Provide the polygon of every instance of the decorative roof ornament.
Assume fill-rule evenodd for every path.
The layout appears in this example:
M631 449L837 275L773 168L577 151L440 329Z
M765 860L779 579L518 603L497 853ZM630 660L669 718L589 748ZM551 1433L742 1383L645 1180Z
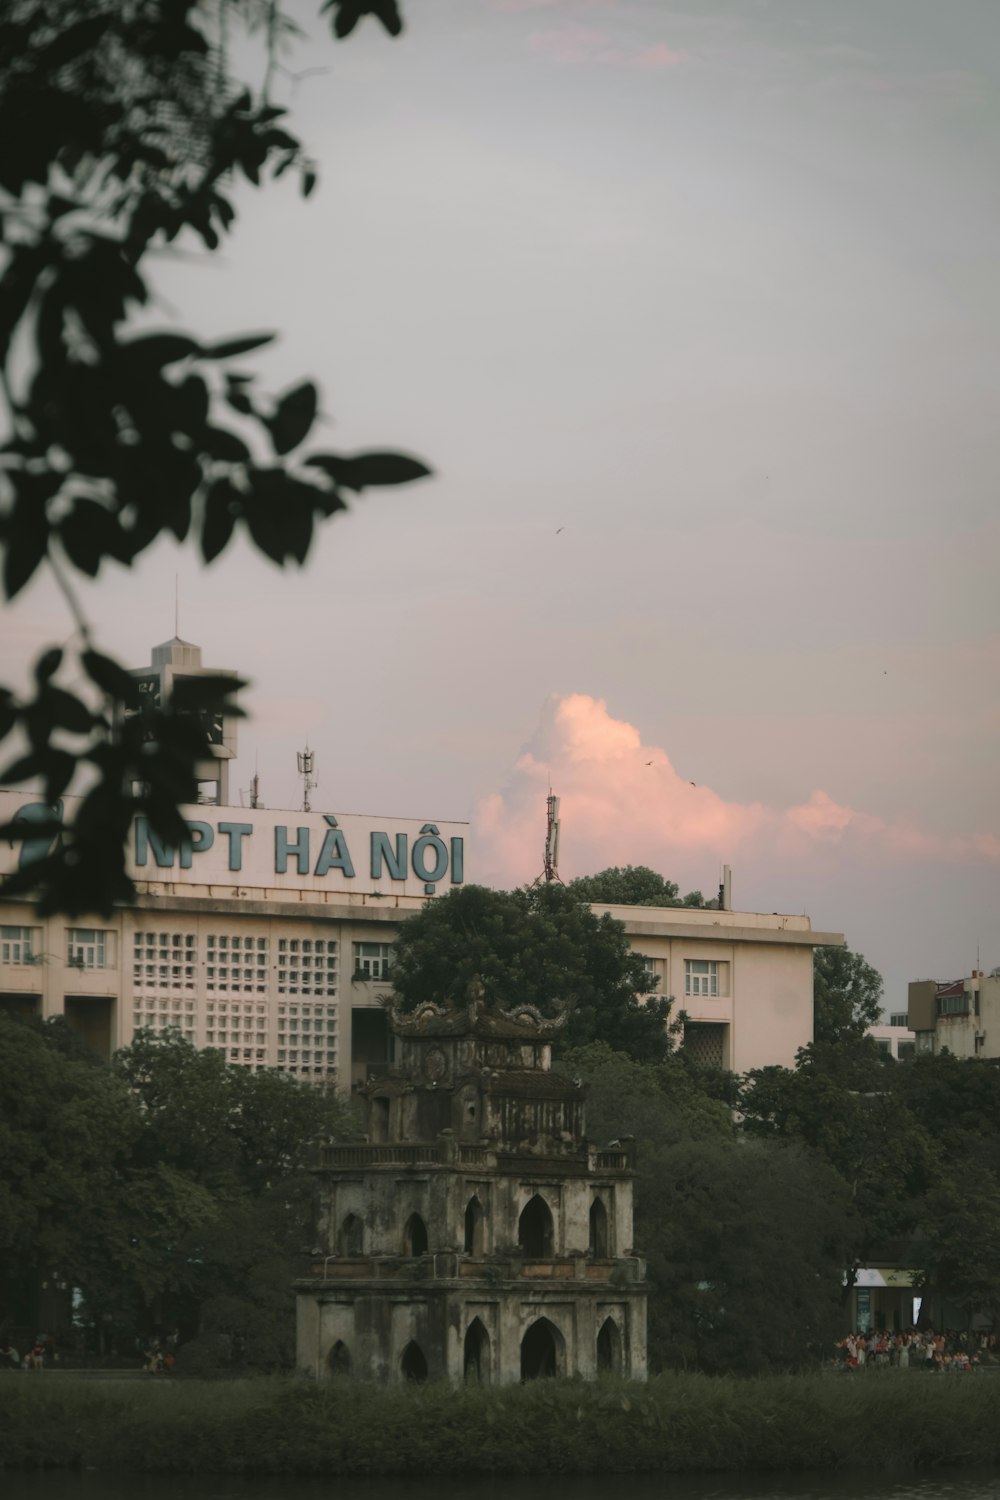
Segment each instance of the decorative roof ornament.
M481 977L477 974L468 982L465 1006L425 1002L411 1013L402 1013L395 999L390 1000L387 1007L393 1031L400 1036L449 1036L470 1035L544 1041L555 1037L566 1025L571 1005L566 1001L553 1002L557 1014L545 1017L536 1006L526 1003L516 1004L505 1011L488 1009L486 988Z

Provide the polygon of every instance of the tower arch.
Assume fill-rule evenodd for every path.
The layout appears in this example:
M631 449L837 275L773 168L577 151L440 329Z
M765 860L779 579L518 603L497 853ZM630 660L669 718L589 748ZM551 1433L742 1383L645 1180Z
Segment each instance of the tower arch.
M535 1259L549 1258L553 1253L554 1231L552 1212L545 1198L540 1193L535 1193L525 1206L520 1214L518 1226L518 1244L528 1258Z
M536 1379L553 1378L565 1372L565 1342L558 1327L546 1317L535 1319L525 1332L521 1340L520 1357L522 1382Z

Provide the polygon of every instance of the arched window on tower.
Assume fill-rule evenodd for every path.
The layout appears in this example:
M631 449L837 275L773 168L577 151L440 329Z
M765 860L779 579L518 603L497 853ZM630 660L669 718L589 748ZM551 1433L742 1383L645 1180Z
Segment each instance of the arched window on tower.
M352 1257L360 1256L363 1252L363 1224L362 1219L350 1212L344 1219L339 1231L337 1248L339 1256Z
M466 1333L464 1343L464 1378L467 1384L489 1384L491 1379L490 1360L490 1342L489 1335L482 1321L477 1316L470 1325Z
M428 1370L426 1359L422 1350L416 1341L411 1341L405 1348L401 1359L400 1368L403 1379L408 1381L423 1382L427 1380Z
M484 1212L482 1204L477 1195L473 1195L466 1206L464 1226L464 1253L477 1258L482 1257L484 1250Z
M407 1221L403 1233L403 1253L407 1256L417 1257L426 1254L428 1249L428 1236L425 1223L419 1214L413 1213Z
M537 1319L528 1329L521 1342L521 1381L543 1378L553 1378L563 1372L565 1344L561 1333L553 1323L545 1317Z
M527 1203L520 1216L518 1230L518 1243L527 1257L534 1259L549 1258L553 1253L553 1221L551 1212L547 1203L541 1195L536 1193Z
M622 1371L622 1345L621 1332L613 1318L608 1317L602 1325L598 1333L596 1351L598 1373L620 1375Z
M603 1202L599 1197L595 1197L590 1208L589 1229L589 1255L595 1259L607 1259L609 1255L608 1218L607 1211Z

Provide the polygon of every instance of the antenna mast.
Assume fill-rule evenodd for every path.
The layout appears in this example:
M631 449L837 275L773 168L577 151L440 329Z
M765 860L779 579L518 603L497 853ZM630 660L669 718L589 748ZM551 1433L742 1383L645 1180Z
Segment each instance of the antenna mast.
M547 798L547 829L545 846L543 880L547 883L557 882L562 884L558 869L559 831L560 827L559 814L559 798L550 791Z
M307 742L305 750L297 753L298 773L303 778L303 800L302 811L307 812L311 811L310 793L318 784L315 774L315 753L309 749Z

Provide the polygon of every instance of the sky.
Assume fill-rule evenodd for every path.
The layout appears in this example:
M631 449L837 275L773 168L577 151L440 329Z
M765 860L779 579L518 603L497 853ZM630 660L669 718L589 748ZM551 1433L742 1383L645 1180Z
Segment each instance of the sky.
M372 20L335 45L306 0L294 1L303 36L284 58L277 88L320 167L318 190L305 202L292 179L238 194L238 233L214 256L186 243L157 255L148 323L211 337L271 328L282 337L247 364L274 391L312 375L323 391L322 447L400 449L423 457L435 476L409 488L370 492L328 526L304 567L281 572L240 544L203 570L193 549L159 544L131 572L112 567L81 594L102 646L136 667L174 631L175 578L181 635L250 679L235 785L246 788L256 765L267 806L298 806L295 750L315 749L323 809L472 821L468 876L507 886L541 874L546 791L561 795L563 877L638 862L712 896L727 861L737 908L809 913L817 929L840 932L885 975L887 1009L905 1009L906 981L1000 966L1000 672L996 404L1000 367L999 6L981 0L403 0L407 31L391 41ZM35 651L72 633L59 594L41 577L5 615L0 667L17 683Z

